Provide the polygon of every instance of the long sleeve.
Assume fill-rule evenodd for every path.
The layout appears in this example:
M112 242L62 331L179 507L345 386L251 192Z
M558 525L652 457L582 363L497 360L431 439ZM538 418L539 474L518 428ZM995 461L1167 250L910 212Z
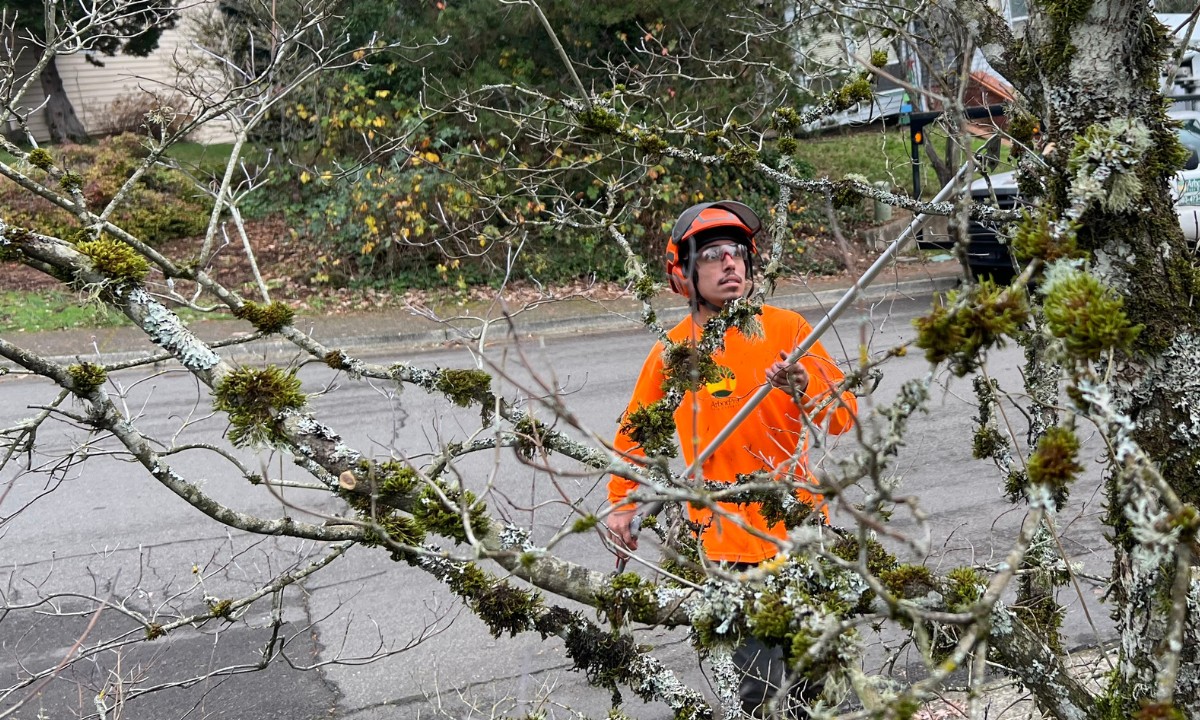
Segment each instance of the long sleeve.
M834 391L845 379L844 375L822 344L817 340L800 362L809 375L810 382L806 393L812 406L819 406L824 403ZM857 413L857 399L851 391L842 391L839 399L829 403L812 418L817 425L822 425L828 422L828 433L833 434L841 434L853 427ZM803 338L811 334L812 329L804 319L800 318L799 336Z
M656 343L644 363L628 405L621 418L621 424L632 413L642 407L650 405L663 398L662 384L664 380L662 354L664 349L661 343ZM611 475L608 487L609 502L615 505L621 503L628 494L638 487L636 482L616 475ZM615 451L629 457L645 457L642 448L619 427L613 443Z

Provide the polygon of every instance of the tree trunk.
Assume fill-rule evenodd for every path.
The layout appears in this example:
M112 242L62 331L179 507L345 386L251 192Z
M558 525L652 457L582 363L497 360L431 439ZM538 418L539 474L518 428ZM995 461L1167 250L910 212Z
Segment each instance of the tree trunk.
M68 141L83 143L89 139L86 129L76 114L72 104L67 96L57 65L56 58L52 58L40 74L40 80L44 96L47 98L45 112L51 143L60 143Z
M1168 184L1183 161L1158 89L1171 39L1143 0L1056 0L1032 9L1022 38L1014 38L998 17L989 17L978 3L957 2L988 59L1017 87L1030 113L1040 121L1045 141L1044 193L1034 213L1044 214L1054 233L1070 234L1087 260L1089 272L1122 298L1130 322L1143 328L1132 344L1101 356L1098 378L1111 378L1097 390L1079 365L1070 384L1084 414L1108 417L1106 433L1114 444L1107 486L1108 518L1114 540L1113 588L1109 597L1121 637L1121 665L1108 694L1110 716L1133 716L1145 703L1172 704L1190 718L1200 718L1200 632L1196 601L1200 593L1190 548L1196 539L1196 524L1180 502L1196 507L1200 498L1200 339L1200 280L1174 212ZM1137 458L1148 457L1170 490L1164 491Z

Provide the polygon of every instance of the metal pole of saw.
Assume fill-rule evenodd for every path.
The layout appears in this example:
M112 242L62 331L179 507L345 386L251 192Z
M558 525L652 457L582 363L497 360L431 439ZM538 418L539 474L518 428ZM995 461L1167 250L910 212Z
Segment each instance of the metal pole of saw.
M792 363L805 354L874 280L879 274L900 252L927 218L927 214L920 214L910 223L882 254L815 326L810 334L787 356L786 363ZM712 454L754 410L773 388L767 382L759 389L713 440L710 444L700 452L685 472L684 477L694 476L700 467ZM937 203L946 199L973 163L969 161L958 169L954 176L938 193L932 202Z

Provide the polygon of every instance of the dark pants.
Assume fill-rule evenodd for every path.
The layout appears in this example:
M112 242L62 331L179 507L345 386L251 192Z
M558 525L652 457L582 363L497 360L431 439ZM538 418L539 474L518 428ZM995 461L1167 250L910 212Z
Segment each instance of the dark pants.
M783 648L776 645L768 645L757 638L747 637L732 652L732 662L741 675L738 693L743 712L755 718L778 718L790 720L809 717L803 708L817 698L822 689L821 684L803 680L788 687L787 692L780 692L787 680L787 658ZM739 562L731 568L738 571L744 571L755 566ZM773 707L773 713L768 713L767 706Z

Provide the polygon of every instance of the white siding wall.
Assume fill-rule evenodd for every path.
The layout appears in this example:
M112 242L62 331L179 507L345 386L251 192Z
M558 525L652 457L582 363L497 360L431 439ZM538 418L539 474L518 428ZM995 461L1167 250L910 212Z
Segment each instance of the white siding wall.
M149 93L161 97L171 97L180 78L179 66L194 67L199 54L190 41L195 32L195 18L185 15L174 28L163 33L157 50L147 57L141 58L119 53L113 57L99 56L105 67L97 67L88 62L82 53L58 57L57 64L65 90L77 114L89 133L98 134L108 131L111 127L113 103L124 96ZM189 138L201 142L220 142L230 140L228 122L212 121ZM28 76L36 64L41 48L26 46L17 62L18 77ZM18 107L24 109L36 108L44 101L41 84L35 79ZM29 128L40 143L49 139L44 113L37 111L29 117Z

